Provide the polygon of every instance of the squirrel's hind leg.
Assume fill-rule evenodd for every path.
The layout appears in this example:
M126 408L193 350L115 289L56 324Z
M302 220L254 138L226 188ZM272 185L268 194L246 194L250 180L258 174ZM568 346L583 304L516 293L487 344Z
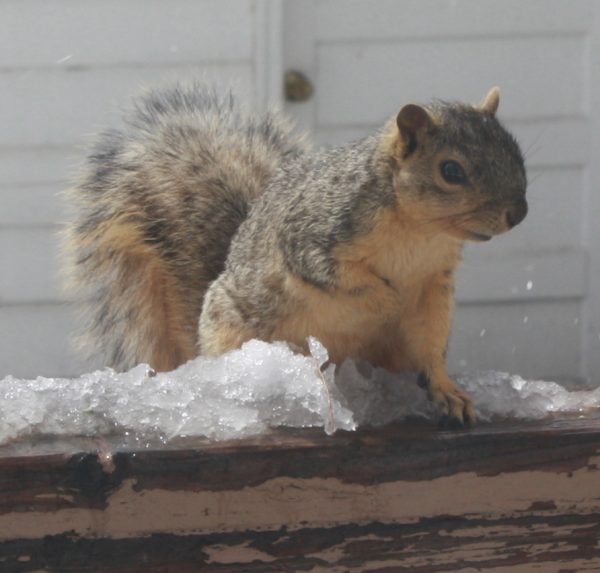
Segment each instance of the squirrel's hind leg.
M210 287L205 296L198 326L198 345L201 354L215 356L240 347L244 342L257 337L259 333L247 324L238 305L233 301L226 288L221 285L218 278Z

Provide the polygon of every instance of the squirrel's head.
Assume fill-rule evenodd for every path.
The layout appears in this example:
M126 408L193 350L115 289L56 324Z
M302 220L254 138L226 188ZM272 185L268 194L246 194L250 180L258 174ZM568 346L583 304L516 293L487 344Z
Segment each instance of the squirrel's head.
M525 196L527 183L523 155L515 139L500 123L496 117L499 100L499 88L492 88L479 106L450 103L436 103L426 107L410 104L403 107L397 115L394 131L395 151L394 184L399 196L398 207L418 223L437 231L441 230L460 239L485 240L510 229L522 221L528 212Z

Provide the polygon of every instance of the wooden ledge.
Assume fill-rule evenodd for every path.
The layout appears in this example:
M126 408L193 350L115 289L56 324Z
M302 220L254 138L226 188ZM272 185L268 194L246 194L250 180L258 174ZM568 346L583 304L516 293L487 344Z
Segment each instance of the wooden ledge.
M321 430L279 430L253 439L215 443L197 439L142 449L89 440L20 444L0 449L0 571L130 571L464 571L528 571L525 564L534 563L544 571L600 570L600 417L513 425L481 425L470 431L440 431L425 424L399 425L326 436Z

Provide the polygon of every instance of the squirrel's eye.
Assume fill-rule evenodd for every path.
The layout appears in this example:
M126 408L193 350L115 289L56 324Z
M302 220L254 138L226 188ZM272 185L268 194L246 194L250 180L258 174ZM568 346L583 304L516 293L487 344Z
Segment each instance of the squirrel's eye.
M441 164L441 172L442 176L447 183L454 184L462 184L466 182L467 178L464 170L461 165L457 162L452 160L448 160Z

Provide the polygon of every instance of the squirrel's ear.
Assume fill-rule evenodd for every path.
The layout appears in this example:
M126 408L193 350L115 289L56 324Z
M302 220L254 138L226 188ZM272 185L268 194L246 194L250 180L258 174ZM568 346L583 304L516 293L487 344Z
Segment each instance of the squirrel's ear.
M499 87L492 87L479 105L479 109L495 115L499 105L500 91Z
M423 133L432 126L433 123L429 114L423 107L415 104L408 104L403 107L398 114L396 120L404 146L404 156L410 155L416 148Z

